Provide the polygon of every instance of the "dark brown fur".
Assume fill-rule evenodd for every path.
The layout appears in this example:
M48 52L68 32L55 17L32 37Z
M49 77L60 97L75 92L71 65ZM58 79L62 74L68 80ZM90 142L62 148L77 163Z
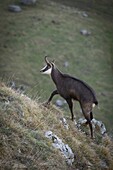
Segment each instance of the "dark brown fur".
M69 108L71 112L72 118L72 120L74 120L73 109L73 104L72 99L77 101L79 102L84 116L87 121L87 125L88 123L90 128L91 134L92 139L93 137L93 133L91 120L93 119L92 108L93 110L93 104L97 105L98 103L97 99L96 98L95 93L91 87L84 82L76 78L72 77L69 75L61 73L55 66L55 65L51 63L52 71L51 73L51 77L54 82L56 86L56 90L53 91L47 102L48 104L51 101L54 95L58 94L66 100L68 104Z

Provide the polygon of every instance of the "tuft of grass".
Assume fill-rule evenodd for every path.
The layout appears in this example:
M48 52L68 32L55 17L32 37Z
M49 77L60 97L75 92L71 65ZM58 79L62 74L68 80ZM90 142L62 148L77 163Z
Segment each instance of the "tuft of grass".
M69 130L66 130L60 122L60 118L64 116L64 113L53 105L51 104L49 108L45 108L38 100L33 100L26 95L24 95L6 86L2 83L0 83L0 169L40 169L47 170L45 169L54 170L66 170L71 169L69 170L78 169L83 170L89 169L93 170L95 169L99 170L103 168L102 162L109 170L113 164L113 153L112 151L113 143L110 137L107 135L98 139L98 132L95 132L95 140L91 140L90 137L77 130L74 124L71 120L67 119L67 123L69 124ZM66 143L71 147L73 151L75 156L75 160L72 166L70 168L66 163L64 158L60 152L52 147L52 142L46 139L44 135L47 130L51 130L62 139L64 143Z

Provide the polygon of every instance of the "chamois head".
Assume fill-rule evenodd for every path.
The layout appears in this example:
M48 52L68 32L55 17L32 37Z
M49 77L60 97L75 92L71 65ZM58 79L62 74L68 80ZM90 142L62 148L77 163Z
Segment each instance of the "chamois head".
M42 74L49 74L50 76L52 69L52 68L54 65L54 63L53 62L49 62L47 58L47 56L45 56L46 67L45 65L40 71Z

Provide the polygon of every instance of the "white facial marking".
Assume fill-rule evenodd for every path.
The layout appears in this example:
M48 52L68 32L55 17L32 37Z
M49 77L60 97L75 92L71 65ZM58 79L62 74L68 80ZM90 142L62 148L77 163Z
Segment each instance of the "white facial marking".
M49 69L44 72L42 72L42 74L46 74L50 75L52 70L52 68Z
M44 69L48 66L44 66L40 71L46 70Z
M43 74L47 74L50 75L52 70L52 68L50 68L46 70L46 67L48 66L44 66L41 70L42 75ZM45 70L45 71L44 72L44 70Z

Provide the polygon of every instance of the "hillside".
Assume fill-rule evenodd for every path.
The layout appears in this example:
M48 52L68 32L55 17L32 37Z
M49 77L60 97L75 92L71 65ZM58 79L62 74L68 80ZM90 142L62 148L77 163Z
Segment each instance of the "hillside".
M66 118L69 128L67 129L63 126L60 120L65 115L62 111L52 105L48 108L46 108L37 100L31 100L28 96L18 92L6 86L2 83L0 83L0 170L7 170L11 169L18 170L18 169L41 170L73 170L77 169L82 170L100 170L106 169L113 170L113 143L108 135L102 136L98 130L95 130L95 139L91 140L90 137L85 134L77 129L72 121L68 118ZM61 139L64 143L70 146L74 154L74 161L71 165L67 165L65 157L61 154L60 150L56 149L52 146L52 141L45 137L45 132L51 131Z

